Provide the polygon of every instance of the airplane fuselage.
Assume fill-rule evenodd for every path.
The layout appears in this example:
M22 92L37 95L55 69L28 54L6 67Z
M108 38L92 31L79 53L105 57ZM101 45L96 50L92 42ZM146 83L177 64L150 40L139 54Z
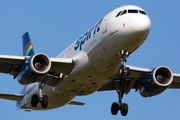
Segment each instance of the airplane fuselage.
M57 58L72 58L75 66L71 72L67 75L64 75L64 79L58 81L58 84L54 87L46 85L43 90L43 94L48 96L49 100L48 105L46 109L51 109L63 106L72 100L76 96L88 95L96 91L111 79L117 72L120 66L121 60L118 54L119 51L127 52L131 54L139 47L144 43L148 36L151 26L151 22L144 10L139 7L135 6L124 6L116 9L107 14L107 15L81 36L66 49L62 53L57 56ZM27 109L42 110L45 109L41 107L39 103L37 107L31 107L31 96L38 92L39 83L37 82L27 85L22 91L25 95L22 101L17 101L17 107L21 109Z

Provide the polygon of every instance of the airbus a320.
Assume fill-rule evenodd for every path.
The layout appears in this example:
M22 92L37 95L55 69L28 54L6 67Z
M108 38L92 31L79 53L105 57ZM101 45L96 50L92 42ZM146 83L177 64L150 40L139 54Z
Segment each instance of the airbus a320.
M150 69L137 67L126 65L127 59L129 56L145 42L149 34L151 27L151 21L146 12L142 8L131 5L126 5L118 8L110 12L92 27L88 30L67 48L55 58L49 58L45 53L35 53L28 31L22 36L23 44L23 56L0 55L0 72L4 73L8 73L18 80L20 84L24 85L24 88L20 94L8 94L0 93L0 98L10 100L17 101L17 105L18 109L29 110L45 110L57 108L67 104L76 105L84 105L84 103L72 100L77 96L82 96L91 94L97 91L116 90L119 100L111 105L111 111L112 115L116 115L120 111L123 116L126 116L128 112L128 105L122 102L123 94L128 94L131 89L139 90L140 94L144 97L149 97L157 95L163 92L168 88L180 88L180 74L174 74L167 66L161 66Z

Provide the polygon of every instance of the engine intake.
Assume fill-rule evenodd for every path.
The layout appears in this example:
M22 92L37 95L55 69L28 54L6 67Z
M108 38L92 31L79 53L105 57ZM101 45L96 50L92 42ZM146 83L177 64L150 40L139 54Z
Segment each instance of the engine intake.
M152 70L152 72L147 75L143 81L141 86L140 91L141 96L145 97L149 97L157 95L161 93L168 88L171 84L173 80L173 76L171 70L168 68L164 66L159 66L161 67L158 67Z
M42 53L37 53L39 54L36 54L30 57L23 65L18 76L17 77L19 83L23 85L28 84L35 82L36 82L41 78L47 74L51 67L51 62L48 56Z
M40 53L35 55L34 55L31 60L30 63L31 63L31 67L34 72L38 74L44 74L48 72L51 66L51 63L48 56L44 54Z

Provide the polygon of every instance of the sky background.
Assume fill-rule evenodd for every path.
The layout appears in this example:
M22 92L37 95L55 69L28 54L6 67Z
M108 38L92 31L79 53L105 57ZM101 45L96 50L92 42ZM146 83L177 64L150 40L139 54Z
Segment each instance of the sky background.
M152 28L149 36L146 42L128 58L127 64L130 65L147 68L151 68L163 65L168 67L175 73L180 73L179 66L180 68L180 12L179 8L180 0L153 0L125 0L87 0L89 1L81 0L29 0L31 1L23 0L5 0L0 2L0 54L5 55L22 55L22 36L25 32L29 31L34 48L36 53L44 53L51 57L55 57L87 30L111 11L116 8L125 5L136 5L144 9L150 17L152 24ZM76 98L73 100L78 101L85 102L86 106L77 106L67 105L56 109L45 111L40 111L26 112L16 109L16 102L0 99L0 120L10 120L14 119L19 120L30 120L34 119L55 120L118 120L153 120L151 119L157 120L161 119L166 120L179 120L180 108L180 90L170 89L157 96L150 98L143 98L139 93L132 89L129 94L124 96L123 101L124 103L128 103L129 107L128 115L124 117L119 114L115 116L111 115L110 109L113 102L117 102L118 98L116 91L100 92L96 92L90 95ZM12 76L5 74L0 74L0 93L20 93L23 86L18 83L16 79L14 80Z

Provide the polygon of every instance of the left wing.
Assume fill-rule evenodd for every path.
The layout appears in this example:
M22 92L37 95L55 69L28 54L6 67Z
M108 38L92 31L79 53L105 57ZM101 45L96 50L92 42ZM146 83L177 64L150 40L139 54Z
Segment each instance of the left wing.
M116 89L115 84L116 84L118 88L122 86L122 84L124 85L122 90L124 90L121 92L128 94L131 89L135 89L137 91L141 86L143 81L148 74L152 72L153 69L143 68L131 66L126 66L130 68L130 75L128 76L123 75L123 76L119 74L119 72L114 76L112 80L111 80L99 89L98 91L117 90ZM169 88L180 88L180 74L177 74L173 73L172 76L173 74L173 79L172 83ZM124 80L124 83L121 82Z

